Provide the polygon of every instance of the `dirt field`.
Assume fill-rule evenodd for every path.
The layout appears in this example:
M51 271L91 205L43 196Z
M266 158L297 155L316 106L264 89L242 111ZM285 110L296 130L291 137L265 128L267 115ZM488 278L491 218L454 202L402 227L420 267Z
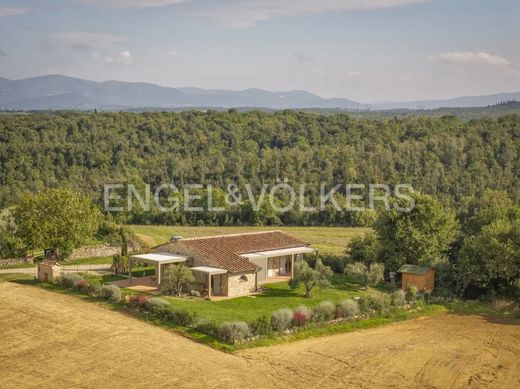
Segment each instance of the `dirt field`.
M162 329L70 296L6 282L1 282L0 290L0 387L58 386L63 387L193 387L197 388L292 387L414 387L447 388L471 387L520 388L520 323L497 323L475 316L444 315L400 323L379 328L323 338L319 338L262 349L253 349L230 355L203 346Z

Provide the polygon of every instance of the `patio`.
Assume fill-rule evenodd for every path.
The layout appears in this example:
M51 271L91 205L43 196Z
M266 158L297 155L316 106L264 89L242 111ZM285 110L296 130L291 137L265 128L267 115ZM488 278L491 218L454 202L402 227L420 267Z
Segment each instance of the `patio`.
M152 287L155 282L155 289L158 289L161 283L162 277L164 273L164 266L167 265L181 263L186 263L187 257L175 254L165 253L150 253L148 254L143 254L133 255L129 257L129 269L128 280L122 280L124 281L128 281L131 288L134 285L148 287ZM155 267L155 276L151 277L137 277L139 278L132 277L132 263L136 263L134 262L144 263ZM144 278L146 280L139 281Z
M156 276L148 276L144 277L136 277L110 282L110 284L115 285L121 288L125 288L136 291L149 293L154 294L160 294L160 290L156 280Z

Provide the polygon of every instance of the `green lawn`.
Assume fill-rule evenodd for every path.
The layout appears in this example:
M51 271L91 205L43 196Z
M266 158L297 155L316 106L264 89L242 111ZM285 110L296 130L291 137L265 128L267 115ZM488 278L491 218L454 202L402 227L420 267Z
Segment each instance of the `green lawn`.
M60 263L63 265L76 265L97 264L112 264L113 259L112 256L106 256L102 257L96 257L84 258L73 260L67 260Z
M211 301L199 298L186 298L162 297L170 301L172 308L183 308L197 313L201 316L219 323L227 321L240 320L249 322L262 315L270 316L273 311L284 307L295 308L302 304L312 307L325 300L337 302L349 297L359 296L366 292L359 284L349 281L344 275L334 275L331 287L326 289L314 288L310 298L305 298L303 285L295 290L290 289L287 282L281 282L264 285L268 290L255 296L248 296L216 301Z
M311 244L325 254L338 255L342 255L349 241L356 236L363 235L370 230L370 228L350 227L288 227L266 226L261 227L247 226L233 227L235 226L159 226L137 225L128 225L129 229L142 241L151 247L166 242L174 235L179 235L185 237L192 237L225 234L256 231L279 229L297 237Z

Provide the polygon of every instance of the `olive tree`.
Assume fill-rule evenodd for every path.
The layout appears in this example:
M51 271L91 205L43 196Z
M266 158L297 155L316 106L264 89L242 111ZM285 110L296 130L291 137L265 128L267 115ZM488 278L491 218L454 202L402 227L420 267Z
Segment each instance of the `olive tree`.
M318 258L314 268L311 268L305 260L301 262L295 267L294 276L289 282L289 286L293 289L297 288L300 284L303 284L305 289L305 297L310 297L311 291L315 286L319 286L321 288L326 288L330 286L330 281L333 274L331 268L323 264L320 258Z
M374 285L379 282L384 280L384 265L380 263L372 263L370 266L360 262L354 262L356 263L347 264L345 271L346 274L352 277L359 279L363 284L368 291L370 285Z
M184 287L186 287L195 281L193 274L190 268L183 264L177 265L172 265L167 268L164 274L164 278L162 280L161 285L163 293L168 293L173 294L177 296L181 296L182 291Z

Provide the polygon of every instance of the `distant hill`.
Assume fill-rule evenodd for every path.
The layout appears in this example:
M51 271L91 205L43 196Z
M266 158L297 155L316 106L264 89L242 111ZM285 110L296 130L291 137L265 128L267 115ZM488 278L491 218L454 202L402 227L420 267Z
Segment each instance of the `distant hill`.
M255 108L271 110L290 109L322 109L363 111L364 110L388 110L399 109L428 110L442 108L484 107L498 104L505 101L520 100L520 93L505 93L482 96L471 96L442 100L433 100L371 104L366 104L343 98L324 98L308 92L299 90L275 92L258 89L249 89L238 91L215 89L205 89L190 87L179 88L163 87L149 83L112 81L98 82L57 75L42 76L18 80L0 79L0 110L163 110L177 110L199 108L203 109L208 108Z
M457 108L480 107L484 107L496 105L508 101L520 101L520 92L515 92L511 93L502 93L489 95L475 96L466 96L449 99L439 100L427 100L403 102L392 102L376 104L371 105L371 109L377 110L400 109L425 110L443 108Z
M98 109L161 108L193 108L216 107L228 108L239 107L259 107L271 109L310 108L316 107L323 108L356 109L362 107L362 104L346 99L326 99L304 91L271 92L259 89L250 89L239 91L215 90L208 90L197 88L169 88L147 83L136 83L113 81L97 82L56 75L50 75L19 80L11 80L0 78L0 109L39 110L58 109L75 109L79 110Z

